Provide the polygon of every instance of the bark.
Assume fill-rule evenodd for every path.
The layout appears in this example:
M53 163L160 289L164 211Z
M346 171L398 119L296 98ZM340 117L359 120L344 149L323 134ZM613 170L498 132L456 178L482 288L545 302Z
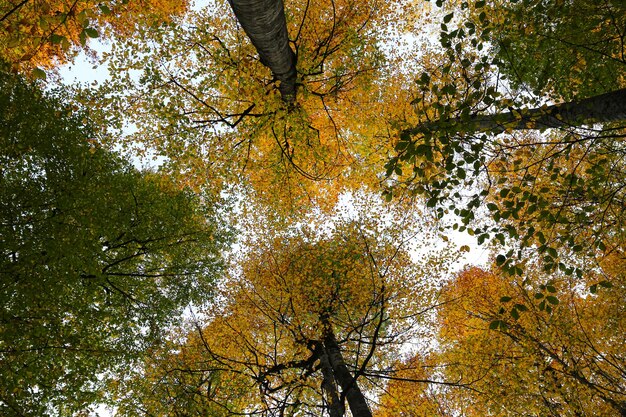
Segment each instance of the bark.
M322 389L326 397L328 404L330 417L343 417L345 413L345 407L342 401L340 400L336 383L332 367L329 360L328 354L325 351L320 357L320 364L323 377L322 385Z
M422 123L414 128L405 130L403 133L413 135L429 131L440 129L452 130L458 132L482 132L501 133L507 130L523 130L553 128L563 128L588 124L626 121L626 88L580 100L563 103L542 108L527 109L488 115L474 115L468 120L463 120L459 118Z
M283 0L229 0L236 17L259 54L262 63L270 68L275 78L280 81L279 90L284 101L291 103L295 101L296 89L296 57L289 45L289 41L284 10Z
M342 394L347 399L349 407L353 417L372 417L372 413L362 392L346 365L341 351L331 327L325 324L324 346L336 380L342 390Z

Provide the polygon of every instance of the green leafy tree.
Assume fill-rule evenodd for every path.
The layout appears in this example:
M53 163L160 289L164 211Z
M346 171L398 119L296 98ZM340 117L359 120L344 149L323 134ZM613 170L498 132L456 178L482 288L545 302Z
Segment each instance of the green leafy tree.
M214 280L220 270L220 253L228 237L219 222L213 201L176 188L169 180L154 172L139 172L114 154L98 146L82 112L75 112L15 76L0 73L0 413L7 416L67 415L100 399L101 388L113 373L121 372L159 341L189 303L203 305L211 297Z
M626 26L626 3L619 1L588 1L579 0L547 2L538 0L497 0L486 2L484 7L477 9L474 22L479 23L480 14L484 12L488 23L479 25L492 32L487 34L494 52L499 61L499 66L514 85L538 96L547 94L556 99L568 101L583 97L588 97L623 88L625 80L626 50L624 44L624 30Z
M454 227L477 234L479 243L490 241L509 244L512 249L500 258L500 264L513 274L521 274L527 252L521 249L537 250L546 258L545 268L579 274L571 253L601 257L611 252L623 250L624 130L626 124L623 49L615 31L624 24L621 6L612 4L575 7L580 2L489 1L468 2L460 1L447 5L441 16L440 55L416 81L414 105L423 121L414 127L402 130L396 148L397 154L387 162L387 174L413 192L425 195L427 205L434 208L440 217L451 211L461 219ZM584 12L593 15L582 27L589 27L598 44L594 48L581 44L580 31L574 31L575 21L584 21ZM566 55L574 48L582 54L575 70L567 77ZM474 221L483 207L494 222L481 224ZM608 60L611 64L603 74L595 70ZM505 60L509 47L521 54ZM525 66L525 76L518 74L516 63ZM607 82L593 84L596 75ZM553 97L557 104L546 103L546 97ZM612 28L609 34L597 28ZM536 54L542 57L532 67Z

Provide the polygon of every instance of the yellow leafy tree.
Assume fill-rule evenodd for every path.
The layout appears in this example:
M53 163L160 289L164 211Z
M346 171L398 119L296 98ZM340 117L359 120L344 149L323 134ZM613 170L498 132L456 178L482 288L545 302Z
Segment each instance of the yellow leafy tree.
M76 54L79 46L87 47L89 38L117 35L127 36L135 32L139 26L168 22L187 10L187 0L98 1L90 0L65 1L61 0L48 1L38 0L7 0L0 3L0 60L9 64L12 69L26 72L35 69L35 75L42 75L42 69L50 69L67 62Z
M358 220L336 220L327 226L326 232L318 233L305 227L284 232L265 230L248 243L237 268L224 286L219 307L209 313L208 324L190 333L185 344L178 353L170 354L147 374L153 381L183 378L188 389L154 415L166 415L166 410L185 408L191 403L197 404L192 414L197 410L220 409L226 414L233 413L268 415L306 413L320 415L343 416L347 409L355 416L371 416L370 393L376 389L375 381L386 376L397 349L406 341L419 336L421 323L434 302L434 284L428 277L432 268L448 261L444 255L430 258L418 265L411 261L407 248L407 235L385 225L384 221L401 219L405 214L399 209L394 213L381 211L375 216ZM146 396L146 407L163 406L160 400ZM426 240L428 227L418 229Z
M409 364L420 363L416 370L404 371L409 378L437 379L451 384L440 390L422 389L417 396L408 396L407 381L392 382L385 401L390 408L380 415L394 415L394 410L420 410L413 415L513 416L521 414L543 416L596 415L624 415L626 400L623 374L626 369L623 335L625 329L623 300L624 294L624 258L611 255L591 279L602 283L593 285L591 294L587 293L581 282L564 275L553 275L548 283L532 286L525 280L516 280L498 273L474 268L467 269L448 285L444 293L445 300L439 313L441 345L424 367L424 359L413 358ZM533 270L535 283L543 279L541 271Z
M407 79L393 69L380 45L388 28L401 19L397 2L344 0L315 2L303 1L288 2L286 13L290 39L297 58L297 97L293 104L281 100L270 71L257 57L255 49L237 23L226 1L218 0L190 16L182 25L144 27L140 37L115 46L108 59L113 80L97 94L105 100L90 102L107 110L107 122L134 123L139 130L127 138L127 145L167 158L165 165L181 182L194 187L224 182L242 182L253 188L259 198L271 201L278 208L296 208L303 204L326 204L330 209L343 189L378 184L381 164L393 145L396 129L389 121L411 117L413 113L402 87ZM142 72L138 78L127 77L127 68ZM116 119L112 114L124 115Z

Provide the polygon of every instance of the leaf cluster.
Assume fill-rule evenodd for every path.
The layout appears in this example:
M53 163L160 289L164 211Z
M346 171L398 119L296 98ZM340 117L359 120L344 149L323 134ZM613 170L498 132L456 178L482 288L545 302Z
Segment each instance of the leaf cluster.
M47 415L51 413L70 413L96 401L107 378L143 354L149 346L159 342L168 326L189 302L203 304L213 291L213 281L221 268L220 254L229 238L225 229L217 223L213 202L207 197L204 202L187 191L177 189L170 181L155 173L139 172L116 155L99 146L82 113L75 112L13 75L0 73L0 90L0 277L0 361L3 365L0 374L0 408L4 415Z
M7 62L13 70L18 70L37 78L45 78L45 71L72 60L80 47L88 51L88 40L103 35L109 37L113 34L126 36L136 31L138 25L150 25L169 21L174 16L182 14L187 8L187 2L183 0L104 1L82 0L67 2L57 0L53 1L7 0L0 3L0 60Z

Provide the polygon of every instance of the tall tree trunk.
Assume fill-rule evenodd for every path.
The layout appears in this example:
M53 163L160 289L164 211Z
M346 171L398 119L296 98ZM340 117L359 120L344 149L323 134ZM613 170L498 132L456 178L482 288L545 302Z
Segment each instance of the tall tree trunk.
M343 417L345 413L345 404L340 400L332 366L331 366L328 355L325 350L320 357L320 364L323 377L322 390L324 393L328 404L330 417Z
M348 401L349 407L353 417L372 417L372 413L362 392L347 367L344 360L335 336L329 323L325 323L324 336L324 347L327 353L334 375L335 379L342 389L342 393Z
M289 45L289 41L284 10L283 0L229 0L236 17L259 54L262 63L270 68L275 78L280 81L279 90L284 101L291 102L295 101L296 89L296 57Z
M413 128L405 130L405 134L413 135L427 131L442 129L467 132L482 132L501 133L507 130L521 130L570 127L605 122L626 121L626 89L622 89L581 100L568 102L541 108L514 110L502 113L487 115L473 115L468 121L457 118L423 123Z

